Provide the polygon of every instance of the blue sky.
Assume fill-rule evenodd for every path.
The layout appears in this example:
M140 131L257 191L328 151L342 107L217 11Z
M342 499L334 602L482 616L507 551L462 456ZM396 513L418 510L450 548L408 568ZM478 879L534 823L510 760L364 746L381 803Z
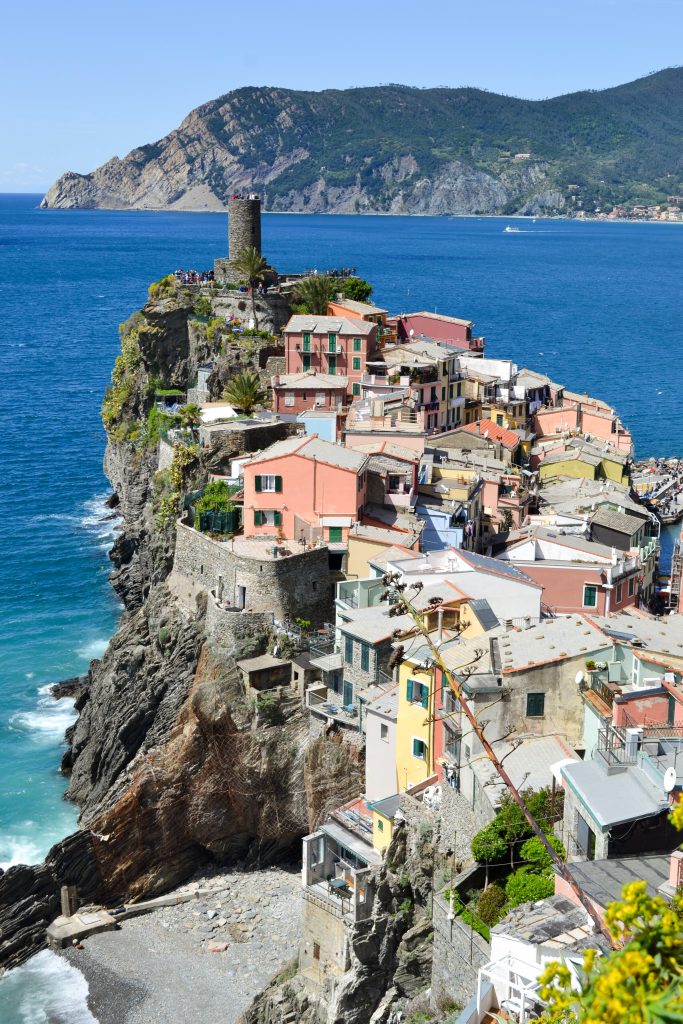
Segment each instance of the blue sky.
M474 86L534 99L587 88L607 88L681 61L683 0L402 0L345 0L340 4L300 0L244 2L193 0L121 0L103 5L94 0L39 0L4 4L0 28L3 40L0 79L3 108L0 122L0 191L43 191L64 170L88 172L114 155L123 156L134 147L163 137L195 106L242 85L277 85L308 90L396 82L420 86Z

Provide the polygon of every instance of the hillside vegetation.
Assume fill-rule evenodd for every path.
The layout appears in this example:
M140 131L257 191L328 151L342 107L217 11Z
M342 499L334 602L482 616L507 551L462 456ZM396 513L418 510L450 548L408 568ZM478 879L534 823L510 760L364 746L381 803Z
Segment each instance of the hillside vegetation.
M524 100L473 89L420 89L397 85L311 92L265 87L240 88L196 109L170 134L86 175L67 173L49 190L43 205L130 208L221 209L233 191L252 187L261 191L267 209L283 211L425 213L553 212L579 200L589 211L597 204L658 202L683 191L683 68L671 68L610 90L581 92L540 101Z

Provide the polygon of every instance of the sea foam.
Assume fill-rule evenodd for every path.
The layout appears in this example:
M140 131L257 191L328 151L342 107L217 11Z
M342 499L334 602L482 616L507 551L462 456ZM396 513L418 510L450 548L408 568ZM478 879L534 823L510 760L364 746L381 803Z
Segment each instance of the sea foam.
M43 950L22 965L7 973L0 983L2 998L0 1005L0 1024L98 1024L87 1005L88 984L81 972L53 952Z

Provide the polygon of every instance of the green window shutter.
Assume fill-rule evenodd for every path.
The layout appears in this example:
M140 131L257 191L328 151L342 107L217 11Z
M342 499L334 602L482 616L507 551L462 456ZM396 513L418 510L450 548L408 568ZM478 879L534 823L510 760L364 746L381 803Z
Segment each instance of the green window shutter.
M281 526L282 524L282 516L281 512L275 510L274 515L274 525L277 526Z
M362 344L360 338L353 338L353 351L358 352L362 351Z
M422 740L415 738L413 741L413 756L417 758L424 759L425 751L426 748L424 743Z
M352 390L353 396L359 396L360 394L360 384L358 383L354 383L352 387Z
M342 527L329 527L329 543L341 543L343 538L342 537Z
M336 350L337 335L334 333L330 333L328 336L329 352L335 352Z
M280 493L282 492L282 476L275 476L275 492Z
M369 671L370 653L369 646L364 643L361 646L361 670L365 671Z
M310 370L311 364L311 358L309 354L304 354L302 358L302 368L304 372Z
M310 346L311 342L310 333L303 332L303 352L310 352Z
M254 513L254 525L258 526L262 524L262 515L261 511L256 510Z
M345 639L345 662L348 664L352 664L353 660L353 638L348 636Z
M421 705L424 709L428 708L429 694L429 689L427 685L421 684L420 690L421 694Z
M527 693L527 717L544 717L545 693Z
M257 493L262 491L262 480L260 475L256 475L255 478L255 490Z
M406 693L406 697L409 703L413 701L413 680L409 679L407 681Z
M361 368L361 361L360 357L353 357L353 369L356 370L360 370Z

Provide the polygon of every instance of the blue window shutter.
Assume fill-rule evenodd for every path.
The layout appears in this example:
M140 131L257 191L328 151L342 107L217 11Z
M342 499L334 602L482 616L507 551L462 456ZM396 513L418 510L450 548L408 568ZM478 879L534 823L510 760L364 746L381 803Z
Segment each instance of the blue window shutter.
M413 702L413 680L408 678L407 683L406 695L408 702Z
M421 684L421 703L422 707L426 709L428 707L429 693L429 689L427 685Z
M257 492L261 492L262 490L262 483L261 476L256 474L255 479L255 491Z
M425 745L422 740L415 738L413 741L413 756L420 758L424 758Z
M280 493L282 492L282 476L275 476L275 492Z

